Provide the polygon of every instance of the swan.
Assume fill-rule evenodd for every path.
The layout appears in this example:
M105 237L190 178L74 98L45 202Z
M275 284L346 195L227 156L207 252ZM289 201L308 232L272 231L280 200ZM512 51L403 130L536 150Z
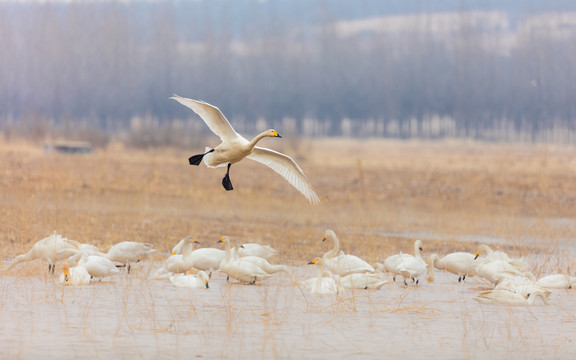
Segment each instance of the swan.
M344 290L342 286L335 280L333 274L329 271L321 271L318 277L311 278L304 281L302 283L311 293L316 294L336 294Z
M255 243L242 243L240 247L239 252L241 257L248 256L256 256L268 259L274 256L278 255L278 251L269 245L263 245Z
M428 267L421 257L422 245L422 240L415 240L413 247L414 247L414 255L400 253L398 254L392 255L386 258L383 264L377 263L377 265L381 271L384 269L392 274L394 283L397 275L402 275L401 271L404 270L404 274L416 281L416 277L412 278L410 269L414 275L418 277L423 276L423 267ZM405 279L405 285L406 283L406 277Z
M525 305L533 305L537 298L542 299L543 303L547 305L549 302L545 293L537 290L532 293L530 293L525 296L521 294L506 290L496 289L497 290L492 290L481 292L475 297L473 299L481 303L488 304L495 304L516 305L520 306Z
M255 146L263 137L281 137L276 130L270 129L256 136L253 140L249 141L236 132L222 113L218 108L205 102L186 98L174 95L172 99L191 109L201 117L212 132L219 136L222 142L214 148L206 148L206 153L195 155L189 158L190 165L199 165L203 158L206 166L213 168L227 166L227 171L222 181L223 186L227 191L234 190L229 175L231 165L247 158L264 164L282 176L305 197L311 203L319 203L319 199L310 182L293 159L286 155L276 151Z
M84 250L80 250L66 261L68 264L73 263L83 267L87 270L91 277L97 277L101 280L103 278L119 274L121 272L112 261L102 255L106 254L98 253L101 255L91 255L95 253L91 248L84 248Z
M475 255L465 252L454 252L447 255L440 259L438 255L434 254L429 257L431 264L430 270L435 269L447 271L456 275L458 275L458 282L464 281L467 276L474 276L476 273L476 267L478 264L474 261Z
M476 271L477 275L487 280L495 285L507 278L517 276L522 276L524 273L508 262L503 260L492 260L486 259L486 260L477 265Z
M551 275L545 276L536 281L536 285L549 289L570 289L576 286L576 277L571 276L562 274L555 274Z
M513 292L518 293L526 297L531 293L538 291L543 293L547 298L551 293L551 291L547 289L536 284L534 275L528 272L520 276L507 277L498 283L495 287L495 289L503 290L507 290Z
M116 244L111 247L106 254L101 255L114 262L121 263L120 267L127 267L127 273L130 273L131 268L130 264L141 261L145 257L151 255L155 250L151 244L129 241L125 241Z
M75 254L79 249L79 243L73 240L70 240L61 236L55 232L46 238L37 241L27 253L16 256L7 269L8 271L18 263L38 259L44 259L48 264L48 270L51 274L55 272L55 262L66 259Z
M496 251L492 249L488 246L484 244L478 246L476 253L475 260L479 258L480 254L486 254L484 259L489 260L498 260L505 261L509 263L520 271L524 271L528 269L529 265L521 259L512 259L505 253L501 251Z
M373 272L376 270L369 263L356 256L340 252L340 243L334 231L327 229L322 241L326 241L329 237L333 242L333 249L322 255L323 265L332 272L340 276L345 276L354 273L360 273Z
M238 252L232 252L229 238L224 235L217 243L225 242L225 258L220 264L220 270L228 275L229 278L232 278L244 283L252 284L252 285L256 283L256 281L266 279L272 275L266 272L252 261L247 261L243 258L238 257Z
M91 279L91 275L88 273L87 269L82 266L77 266L70 268L68 263L65 261L62 265L62 272L58 281L63 284L74 285L86 285L90 284Z
M169 278L174 285L178 287L201 288L205 287L205 288L209 289L209 277L204 271L200 271L196 274L180 274L174 275Z
M195 244L198 244L199 242L191 236L187 236L183 239L182 239L178 245L182 244L181 245L178 250L182 254L174 254L168 257L165 262L164 266L159 270L159 273L163 271L168 272L174 274L180 273L184 273L193 267L193 261L191 257L192 252ZM176 252L173 248L173 253Z
M388 282L383 278L383 274L376 274L364 273L362 274L350 274L343 277L336 275L334 277L337 282L344 288L353 289L379 289Z

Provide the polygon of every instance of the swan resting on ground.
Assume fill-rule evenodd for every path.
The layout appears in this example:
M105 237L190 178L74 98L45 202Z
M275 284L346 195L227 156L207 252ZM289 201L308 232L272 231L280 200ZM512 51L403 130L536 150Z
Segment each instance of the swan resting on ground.
M169 278L174 285L178 287L199 288L209 288L209 277L204 271L200 271L196 274L180 274L174 275Z
M344 290L342 286L335 280L333 274L329 271L322 271L318 277L311 278L304 281L302 283L311 293L321 295L332 294L336 294Z
M254 285L258 281L263 280L271 276L271 275L258 266L253 262L244 260L245 258L238 257L238 251L232 252L229 238L225 236L218 241L218 243L224 242L226 247L224 260L220 264L220 270L228 275L229 278L235 279L241 282Z
M525 296L521 294L506 290L498 289L480 292L476 297L472 298L480 303L489 304L499 304L520 306L525 305L533 305L538 297L540 298L545 305L550 304L545 293L541 291L536 291Z
M218 108L205 102L186 98L174 95L172 99L191 109L202 118L212 132L220 137L222 143L214 148L206 148L206 153L195 155L189 158L190 165L199 165L203 159L206 166L212 168L227 166L227 171L222 181L223 186L227 191L234 190L229 176L230 166L246 158L259 162L269 167L283 177L311 203L318 203L319 199L310 182L301 169L291 157L276 151L265 148L255 146L263 137L281 137L276 130L271 129L263 132L250 141L238 134Z
M555 274L551 275L545 276L536 281L536 285L549 289L570 289L576 286L576 277L571 276L562 274Z
M77 266L70 268L68 262L63 262L62 267L62 274L60 275L59 282L63 284L72 285L86 285L90 284L91 276L86 269L82 266Z
M378 274L364 273L362 274L350 274L346 276L342 277L335 275L334 277L337 283L339 283L343 288L352 289L370 289L375 290L379 289L388 282L383 278L384 274Z
M268 259L274 256L278 255L278 251L273 248L269 245L263 245L255 243L242 243L239 249L240 257L249 256L256 256Z

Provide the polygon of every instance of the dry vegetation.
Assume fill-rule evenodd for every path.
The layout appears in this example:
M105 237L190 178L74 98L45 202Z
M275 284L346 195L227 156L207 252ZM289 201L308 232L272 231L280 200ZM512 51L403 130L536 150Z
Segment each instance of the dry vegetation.
M297 143L266 141L266 146L287 146L285 152L295 155L321 196L321 204L313 207L278 175L256 163L240 163L230 169L235 190L227 193L221 186L222 171L187 165L187 157L196 152L171 149L140 151L128 150L117 144L88 155L47 154L30 144L0 143L0 187L0 255L6 262L52 232L107 249L111 244L125 240L152 242L159 250L155 259L160 261L179 239L191 233L206 246L214 246L219 237L226 234L236 241L270 243L282 253L273 261L292 265L298 279L310 277L316 270L302 264L326 251L328 246L320 241L326 228L333 228L343 241L343 249L373 262L399 251L410 251L414 238L423 238L425 255L460 250L474 250L479 242L488 241L516 256L528 256L536 274L572 270L576 191L576 153L572 147L505 145L458 142L409 142L335 139ZM258 286L227 284L223 275L215 273L209 290L179 289L167 281L144 279L141 264L134 274L82 287L63 287L35 261L0 274L0 344L9 358L48 357L137 358L340 358L373 358L376 352L387 358L443 357L448 358L509 358L511 353L536 358L551 355L561 358L574 352L573 291L553 292L550 306L519 308L481 306L471 299L483 283L472 279L456 286L455 278L440 273L435 282L409 288L394 283L378 291L351 291L337 296L315 297L301 287L291 285L280 276Z
M551 251L557 240L573 236L576 200L576 154L573 147L502 145L465 142L418 142L334 140L323 140L299 144L296 149L284 149L294 154L315 186L323 202L313 207L278 175L256 163L246 162L233 166L230 174L236 189L227 193L220 184L223 171L187 166L187 151L168 149L142 151L126 150L119 144L93 154L75 156L43 153L41 149L24 144L0 143L2 198L0 212L0 234L3 256L8 258L25 250L34 242L55 230L72 239L95 244L105 249L118 241L129 240L151 242L160 250L168 251L176 241L188 234L195 236L207 246L224 234L240 241L270 243L284 254L283 261L296 265L325 250L319 242L325 228L333 228L345 241L346 250L365 255L371 261L378 260L390 253L409 248L414 237L424 236L426 250L442 253L453 250L473 250L481 238L488 238L518 255L526 255L526 245L532 250ZM268 146L279 145L269 140Z

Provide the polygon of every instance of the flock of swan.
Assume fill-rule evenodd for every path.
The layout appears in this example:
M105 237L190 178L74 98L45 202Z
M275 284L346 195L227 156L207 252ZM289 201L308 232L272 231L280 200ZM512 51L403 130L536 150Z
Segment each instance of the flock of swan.
M422 256L422 241L416 240L414 244L414 255L402 253L389 256L381 263L370 264L358 256L347 254L340 250L340 243L333 230L327 230L322 241L332 241L333 249L308 263L320 266L319 276L298 282L289 266L269 262L278 252L269 246L252 243L232 245L229 237L223 236L217 243L224 243L225 250L212 247L196 248L200 243L189 235L176 244L159 269L148 276L153 279L169 279L177 287L208 288L212 273L216 271L225 273L228 281L232 279L247 284L256 284L281 272L286 273L293 285L302 285L314 294L337 294L347 289L381 289L388 281L386 273L392 274L392 281L402 276L405 286L418 286L425 277L432 283L435 270L447 271L458 276L458 282L464 282L467 277L478 276L490 283L492 288L477 294L474 298L478 302L491 304L530 305L540 298L546 305L552 289L569 288L576 284L576 278L561 274L549 275L537 280L530 271L528 264L519 259L512 259L502 252L493 250L485 245L480 245L476 253L456 252L440 257L434 253L425 260ZM276 130L270 129L258 135L250 141L238 134L218 108L205 102L173 95L172 99L191 109L200 116L213 133L220 137L221 143L213 148L206 147L205 152L188 158L190 165L198 165L203 161L209 168L228 167L221 184L227 191L234 190L229 174L232 165L246 158L262 163L281 175L311 203L316 204L320 201L310 182L296 162L288 156L276 151L256 146L263 137L281 137ZM106 253L102 252L95 246L68 239L55 232L49 236L35 243L28 253L16 256L9 266L8 271L19 263L35 259L44 259L48 264L48 273L55 274L56 262L62 261L62 272L59 279L62 284L81 285L90 284L94 278L103 279L120 274L120 268L125 266L127 275L131 270L131 265L150 258L155 251L151 244L127 241L113 245Z
M147 276L151 279L169 279L176 287L207 288L213 272L218 271L227 275L227 281L232 279L244 284L253 284L261 282L281 272L287 275L292 285L306 287L312 294L338 294L347 289L379 289L389 282L387 273L391 274L394 283L401 276L405 286L418 286L424 278L433 283L435 271L446 271L455 275L458 282L465 282L466 278L477 276L491 284L490 288L477 294L474 298L477 302L488 304L530 305L540 298L545 305L553 289L569 289L576 285L576 277L560 274L555 274L536 279L529 269L529 265L521 259L513 259L501 251L496 251L485 245L480 245L475 254L464 252L451 253L441 257L433 253L425 260L422 256L422 241L417 239L414 243L414 254L401 253L389 256L381 263L370 264L360 257L340 251L340 242L333 230L326 230L323 241L332 241L332 248L320 257L307 263L320 266L318 276L300 281L296 280L293 270L285 265L270 263L270 259L278 255L278 251L269 246L254 243L232 244L229 237L223 236L214 244L223 243L225 250L211 247L196 248L201 243L191 236L187 236L174 246L171 255L164 259L161 267ZM56 262L62 261L62 270L59 280L61 284L76 285L89 285L95 277L99 280L121 274L120 268L126 268L126 274L130 273L131 264L150 259L155 250L151 244L127 241L114 244L106 253L99 251L97 247L68 239L55 232L49 236L35 243L28 253L16 256L8 267L8 271L19 263L40 258L48 263L48 273L55 273Z

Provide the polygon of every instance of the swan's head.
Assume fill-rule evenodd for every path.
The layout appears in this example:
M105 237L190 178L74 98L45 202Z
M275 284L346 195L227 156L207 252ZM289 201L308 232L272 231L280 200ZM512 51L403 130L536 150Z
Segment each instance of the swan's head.
M320 258L316 258L314 259L306 264L311 265L319 264L321 263L321 259Z
M266 132L266 136L273 137L283 138L282 137L282 136L278 134L278 132L277 131L273 129L270 129Z
M488 246L484 244L480 244L478 248L474 259L477 259L480 255L481 254L489 254L493 252L493 250Z
M69 265L65 260L62 265L62 271L64 275L64 279L66 282L69 281L70 275L70 269Z
M324 237L323 236L323 241L327 240L328 236L329 237L333 239L336 238L335 232L332 230L326 230Z
M423 251L422 245L422 241L420 240L416 240L415 243L415 247L419 249L421 251Z

